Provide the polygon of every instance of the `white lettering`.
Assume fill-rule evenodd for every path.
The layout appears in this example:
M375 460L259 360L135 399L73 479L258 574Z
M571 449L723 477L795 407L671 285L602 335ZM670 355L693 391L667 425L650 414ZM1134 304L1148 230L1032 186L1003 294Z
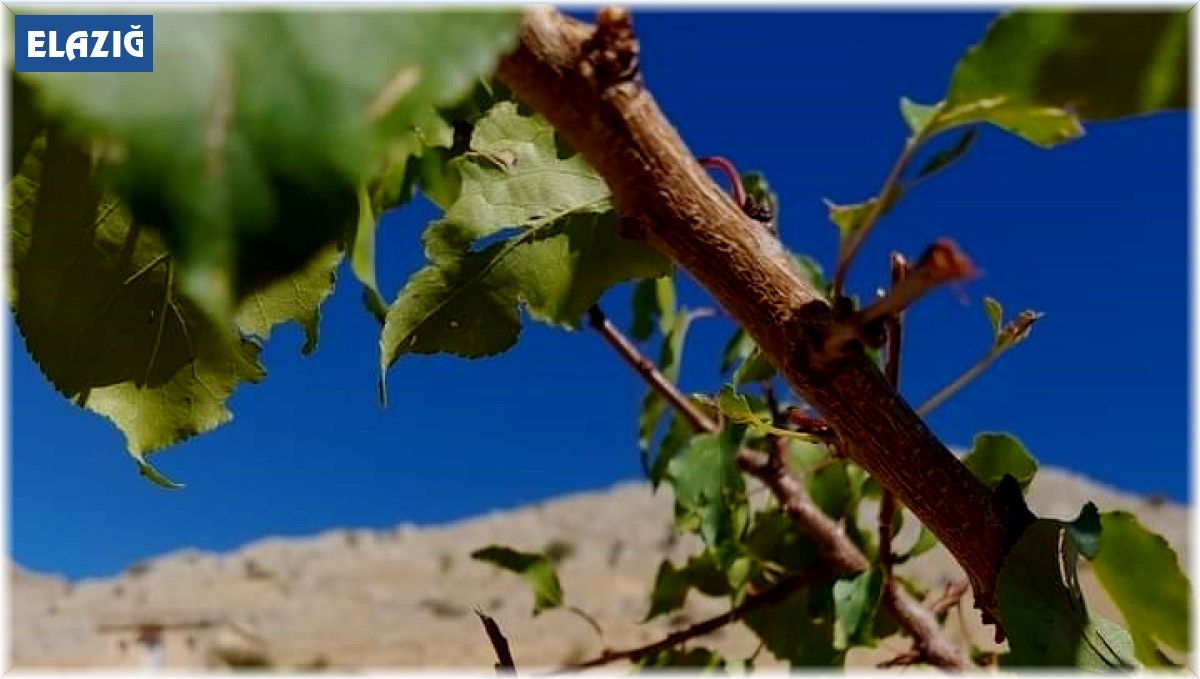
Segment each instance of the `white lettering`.
M91 32L94 42L90 56L92 58L104 58L109 56L108 51L101 48L104 46L105 40L109 32L97 30Z
M46 56L45 50L41 48L45 43L45 31L28 31L28 45L27 56L33 58L41 58Z
M136 58L141 58L143 55L143 33L140 29L140 25L131 25L132 31L127 32L124 37L124 46L127 53Z
M57 48L57 31L48 31L49 47L49 56L52 58L59 58L66 56L66 52Z
M66 51L68 61L72 61L78 56L86 58L88 53L87 46L88 33L85 31L76 31L71 34L67 40Z

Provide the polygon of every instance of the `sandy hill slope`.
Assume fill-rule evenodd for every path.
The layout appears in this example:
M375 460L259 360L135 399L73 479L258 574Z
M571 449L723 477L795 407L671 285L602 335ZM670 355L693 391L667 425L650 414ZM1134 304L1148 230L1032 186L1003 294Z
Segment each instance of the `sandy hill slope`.
M495 659L472 609L477 607L498 618L511 643L517 662L527 667L549 667L594 656L607 646L621 649L656 639L668 632L724 610L725 602L691 594L683 611L641 626L655 572L665 556L680 563L697 545L672 536L669 491L653 494L647 485L630 483L601 492L574 495L509 512L488 514L443 527L402 526L386 531L339 530L301 539L266 538L224 555L181 550L132 566L119 577L72 582L12 567L12 658L17 667L131 666L146 662L134 632L119 631L152 620L177 630L165 643L165 666L195 667L213 663L214 654L280 668L465 667L489 669ZM1169 540L1186 566L1187 508L1126 495L1070 474L1043 469L1029 491L1030 506L1039 514L1071 519L1088 498L1105 510L1128 509ZM532 594L518 577L472 560L469 553L492 543L539 551L552 544L564 557L559 569L568 604L592 616L604 638L581 615L560 609L532 616ZM914 578L934 587L959 577L958 567L940 548L903 567ZM733 626L704 639L704 643L743 657L755 652L756 640L744 627ZM895 639L852 657L854 664L870 663L907 648ZM966 627L953 630L981 642L989 637L970 612L961 617ZM1108 602L1096 599L1096 588L1084 569L1084 587L1104 615L1119 618ZM766 652L759 655L760 666L772 664Z

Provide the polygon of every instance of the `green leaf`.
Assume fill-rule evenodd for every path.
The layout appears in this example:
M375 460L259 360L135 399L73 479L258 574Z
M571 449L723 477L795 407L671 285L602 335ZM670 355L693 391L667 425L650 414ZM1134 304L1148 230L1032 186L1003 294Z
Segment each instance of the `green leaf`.
M673 383L678 381L681 368L685 342L692 319L691 314L663 310L667 312L659 315L660 327L663 335L657 364L660 371L667 380ZM638 427L639 447L642 456L645 460L664 414L671 412L667 401L657 390L649 387L643 398ZM651 475L651 481L656 487L668 462L683 444L691 437L692 431L689 424L686 430L681 430L675 422L680 416L672 412L667 435L660 444L658 453ZM654 279L660 282L668 278Z
M791 468L798 473L804 474L819 462L828 458L829 449L826 444L792 438L788 442L789 457Z
M10 172L15 174L20 168L28 152L35 140L44 130L46 122L44 116L37 106L33 91L26 82L18 78L14 72L9 73L9 88L11 100L11 127Z
M472 359L504 352L516 343L520 327L520 304L534 320L574 329L585 311L608 288L621 280L661 276L669 270L667 260L648 246L622 239L605 182L577 154L562 158L552 128L542 119L520 115L514 103L500 103L477 124L472 141L472 152L452 162L462 177L462 191L443 219L431 225L423 239L432 264L412 276L388 312L381 339L381 367L384 371L405 354L448 353ZM519 233L475 251L473 243L511 228Z
M224 403L240 382L258 382L266 375L258 361L260 345L242 339L233 324L217 324L178 290L177 266L159 236L132 221L124 204L105 195L94 177L92 158L73 141L55 130L30 156L10 187L11 203L13 309L28 352L57 390L75 403L111 420L125 436L128 451L145 477L161 485L173 485L147 464L145 456L227 422L232 417ZM259 292L239 314L242 332L266 336L273 325L289 319L299 319L310 333L306 351L315 341L316 308L332 286L332 266L316 274L301 276L306 286L301 297L269 287Z
M352 271L365 288L364 297L367 307L381 324L386 321L387 305L378 288L375 267L375 236L378 220L371 204L371 198L365 189L360 189L358 197L359 205L358 219L350 247L350 259Z
M839 461L821 467L810 476L808 483L809 492L814 502L823 512L836 520L846 515L847 510L852 502L852 494L846 472L846 463Z
M300 324L305 333L305 342L301 350L303 356L311 355L317 347L319 336L320 306L331 296L336 280L336 271L344 258L344 252L336 246L331 246L320 252L304 268L277 281L260 290L250 294L240 306L234 321L242 333L266 340L275 326L284 322L294 321Z
M739 326L727 342L723 351L719 369L721 375L725 374L735 365L745 360L756 347L754 340Z
M1189 619L1190 583L1181 568L1177 556L1165 539L1143 527L1134 515L1124 512L1108 512L1100 515L1101 528L1098 547L1092 562L1093 571L1118 608L1133 634L1137 658L1147 665L1159 665L1156 643L1162 643L1180 651L1190 651Z
M20 76L36 90L41 108L78 136L103 140L108 171L136 221L159 229L174 255L178 286L213 318L227 321L245 296L300 270L330 245L342 243L358 212L357 192L378 164L389 139L419 123L433 106L450 104L466 94L479 76L492 70L499 56L515 44L521 11L281 12L260 10L251 12L160 12L155 15L154 73L27 73Z
M987 315L995 337L999 337L1002 325L1003 315L1003 306L996 300L990 297L985 297L983 301Z
M916 180L926 179L955 162L965 155L978 136L978 128L973 127L959 135L954 144L939 151L924 164L916 173Z
M705 543L711 548L741 532L741 526L736 525L737 510L746 504L744 480L736 463L736 454L745 429L735 426L728 426L718 434L704 434L696 436L684 451L670 461L667 474L675 493L677 520L681 522L698 521L699 532Z
M746 552L761 561L777 564L790 573L802 571L814 565L819 557L818 546L809 534L798 529L794 520L779 508L775 507L757 512L742 544Z
M772 223L778 225L779 215L779 202L777 194L771 189L763 174L758 172L749 172L742 175L741 179L746 195L760 206L764 206L769 209L772 216Z
M790 259L794 268L811 283L816 290L823 292L827 289L829 283L825 280L823 271L819 263L811 257L804 255L796 255L792 254Z
M458 186L457 177L444 169L451 157L454 133L450 124L430 108L425 114L413 116L416 120L411 128L390 139L385 146L380 170L367 182L370 210L376 218L386 210L411 201L418 184L430 199L444 209L448 203L440 202L446 198L453 199L457 194Z
M691 586L687 569L676 569L669 560L664 560L660 565L651 594L651 601L650 608L642 622L647 622L658 616L670 613L679 609L685 604L687 594Z
M471 554L472 559L491 564L519 575L532 587L535 597L534 614L561 606L563 602L563 595L554 563L550 558L543 554L520 552L507 547L493 545L476 551Z
M738 368L732 377L733 383L736 386L747 383L765 382L771 379L777 374L774 366L766 355L755 347Z
M1158 111L1187 108L1189 73L1187 66L1188 20L1187 10L1148 12L1047 11L1040 8L1006 14L992 24L982 42L970 49L957 65L943 109L931 124L945 130L949 126L979 121L993 123L1043 147L1078 137L1083 131L1077 120L1111 120Z
M921 529L916 540L911 548L903 555L896 559L896 563L903 563L920 556L929 551L938 545L939 541L935 535L924 526L921 526Z
M737 393L733 386L727 384L722 387L718 397L718 405L722 414L734 423L742 425L761 426L764 421L755 413L744 395Z
M1038 469L1037 463L1018 439L1006 433L983 433L976 436L971 451L961 460L977 477L991 488L995 488L1005 474L1010 474L1018 481L1023 491L1027 489Z
M843 243L859 230L878 202L878 198L872 198L863 203L844 205L839 205L827 200L825 202L828 209L828 217L839 230L841 239Z
M1090 560L1095 558L1100 544L1102 526L1099 512L1095 504L1089 501L1085 505L1076 519L1067 524L1067 531L1074 542L1079 553Z
M842 651L853 645L874 646L873 623L881 601L883 586L883 570L878 567L873 567L853 577L840 579L833 584L832 592L835 612L837 620L834 633L834 647Z
M655 278L648 278L638 281L633 293L633 322L630 333L633 338L643 342L649 339L657 327L664 335L674 323L677 312L673 277L669 275Z
M947 104L951 107L996 96L1074 109L1085 120L1112 120L1157 110L1185 109L1188 105L1188 68L1187 61L1188 9L1151 12L1097 12L1078 9L1051 11L1033 9L1009 13L993 23L982 42L969 50L955 69Z
M1030 668L1073 667L1092 670L1130 669L1138 666L1133 656L1133 642L1128 633L1112 622L1089 615L1079 588L1077 572L1078 552L1073 541L1066 536L1067 525L1057 520L1040 519L1027 529L1009 553L997 580L999 612L1010 644L1010 653L1000 658L1005 667Z
M900 104L901 114L912 133L917 136L924 130L930 121L940 108L940 104L926 105L914 102L906 97L901 97Z
M786 600L777 605L756 609L746 616L745 623L762 641L766 649L778 659L787 662L794 668L805 668L840 665L844 662L845 652L834 647L834 616L831 586L828 582L820 582L791 594Z
M643 453L643 467L649 467L648 475L654 489L659 486L667 471L670 461L684 449L696 434L691 425L686 419L676 413L671 417L666 434L659 443L658 449L652 465L647 464Z

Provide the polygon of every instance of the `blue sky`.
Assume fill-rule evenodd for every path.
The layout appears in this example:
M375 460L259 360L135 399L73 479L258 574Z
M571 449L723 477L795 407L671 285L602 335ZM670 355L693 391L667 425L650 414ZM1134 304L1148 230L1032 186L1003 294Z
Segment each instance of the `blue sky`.
M336 527L390 527L402 522L437 523L640 477L634 426L643 385L595 335L528 325L517 348L497 358L473 362L446 357L405 357L389 374L390 406L376 402L377 327L359 303L360 288L346 273L324 313L320 348L305 360L298 329L278 331L264 354L269 379L235 393L233 423L155 457L156 466L188 487L170 493L140 479L117 431L105 420L74 407L53 391L26 354L8 313L12 358L11 553L23 566L78 577L113 574L129 563L180 547L225 551L264 535L305 535ZM1090 127L1084 140L1047 152L989 128L962 162L916 190L882 223L859 257L850 281L853 292L868 293L884 281L886 254L894 248L914 256L936 237L951 235L986 274L966 287L968 305L944 290L923 301L908 315L902 392L918 403L979 358L991 339L980 299L994 295L1012 312L1029 306L1048 313L1031 338L931 417L931 424L947 443L968 445L977 431L1008 431L1022 439L1042 464L1070 468L1112 486L1187 501L1188 116L1180 113ZM762 170L780 197L784 242L830 266L836 247L836 230L826 221L822 198L854 203L875 193L907 132L896 109L900 96L931 103L943 94L956 59L987 29L988 14L672 14L635 12L648 84L695 154L727 156L743 170ZM418 235L434 212L421 204L386 216L380 235L378 270L385 294L392 295L422 263ZM716 391L718 355L731 327L709 319L694 326L682 379L685 390ZM621 325L628 324L628 285L611 291L602 304ZM708 304L701 292L689 284L685 301L695 307Z

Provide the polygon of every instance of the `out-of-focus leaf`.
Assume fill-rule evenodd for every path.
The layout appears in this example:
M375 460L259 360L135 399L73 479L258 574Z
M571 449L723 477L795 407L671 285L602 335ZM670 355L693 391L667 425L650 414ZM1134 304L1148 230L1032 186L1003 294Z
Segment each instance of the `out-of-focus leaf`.
M819 557L816 543L808 533L798 530L794 520L778 507L758 512L754 517L751 527L742 543L746 552L755 556L758 560L777 564L790 572L800 572L814 565Z
M999 337L1003 315L1003 306L996 300L990 297L985 297L983 301L989 321L993 330L994 336Z
M153 73L85 72L23 73L18 76L34 88L41 109L78 137L104 140L102 158L113 186L136 222L160 231L173 256L176 286L216 320L229 322L244 297L302 269L330 245L342 245L358 211L357 191L373 172L389 139L408 130L434 107L458 100L515 43L522 13L511 9L463 12L156 12Z
M146 478L161 485L175 486L146 462L147 455L226 423L232 416L224 403L241 382L259 382L266 374L259 362L260 345L243 339L234 323L219 324L178 291L177 266L160 237L131 219L124 203L105 194L93 174L93 160L81 147L56 129L30 153L10 187L12 302L17 323L30 355L58 391L75 403L111 420L124 434L129 452ZM301 321L309 334L306 351L314 344L317 307L330 290L337 253L329 253L324 270L296 278L300 294L290 288L284 296L271 286L257 293L241 313L242 332L266 336L274 325L289 320Z
M723 386L718 398L718 405L722 414L732 422L741 425L759 427L769 423L757 414L751 406L746 396L737 392L732 386L727 384Z
M670 461L667 474L674 489L678 520L684 521L693 518L699 522L699 532L707 545L712 548L730 537L741 533L741 526L735 525L736 511L746 503L744 480L735 459L745 431L742 427L731 425L718 434L702 434L695 437L684 451Z
M1111 120L1158 111L1185 109L1188 105L1188 11L1176 9L1152 12L1061 10L1036 9L1011 12L996 20L980 43L970 49L956 67L946 99L937 115L926 126L939 129L975 122L989 122L1041 146L1050 146L1079 137L1084 131L1079 121Z
M1190 582L1181 568L1177 556L1165 539L1142 526L1134 515L1126 512L1108 512L1100 515L1101 528L1098 546L1092 561L1093 571L1120 611L1133 636L1137 658L1148 666L1162 665L1156 643L1162 643L1179 651L1190 652L1189 618Z
M1022 491L1026 490L1036 474L1038 467L1036 462L1019 440L1007 433L984 433L976 435L971 452L961 459L965 465L990 487L994 488L1006 474L1012 475L1020 484Z
M999 611L1010 645L1010 653L1001 657L1002 666L1018 668L1036 668L1071 667L1090 670L1135 669L1138 664L1134 657L1134 645L1129 633L1109 621L1089 615L1079 588L1077 572L1078 552L1064 522L1040 518L1027 529L1009 553L997 581Z
M795 592L780 604L757 609L746 616L745 623L762 641L765 648L780 660L787 662L794 668L830 667L842 664L846 653L834 646L834 612L830 583L822 582Z
M735 365L745 360L755 348L754 341L742 328L738 327L728 341L723 351L720 366L720 373L725 374Z
M775 367L767 357L755 347L732 376L733 385L738 386L742 384L767 381L773 378L776 373Z
M1073 540L1080 554L1090 560L1095 558L1100 544L1102 525L1099 512L1094 503L1087 502L1076 519L1066 525L1068 534Z
M873 567L852 577L840 579L833 584L832 593L835 612L837 620L834 632L834 647L840 650L844 650L853 645L875 646L873 630L874 619L878 610L883 588L883 573L881 568Z
M534 615L546 610L560 607L563 602L563 595L556 569L552 560L544 554L520 552L507 547L493 545L476 551L470 555L473 559L488 563L521 576L532 588L535 596Z

